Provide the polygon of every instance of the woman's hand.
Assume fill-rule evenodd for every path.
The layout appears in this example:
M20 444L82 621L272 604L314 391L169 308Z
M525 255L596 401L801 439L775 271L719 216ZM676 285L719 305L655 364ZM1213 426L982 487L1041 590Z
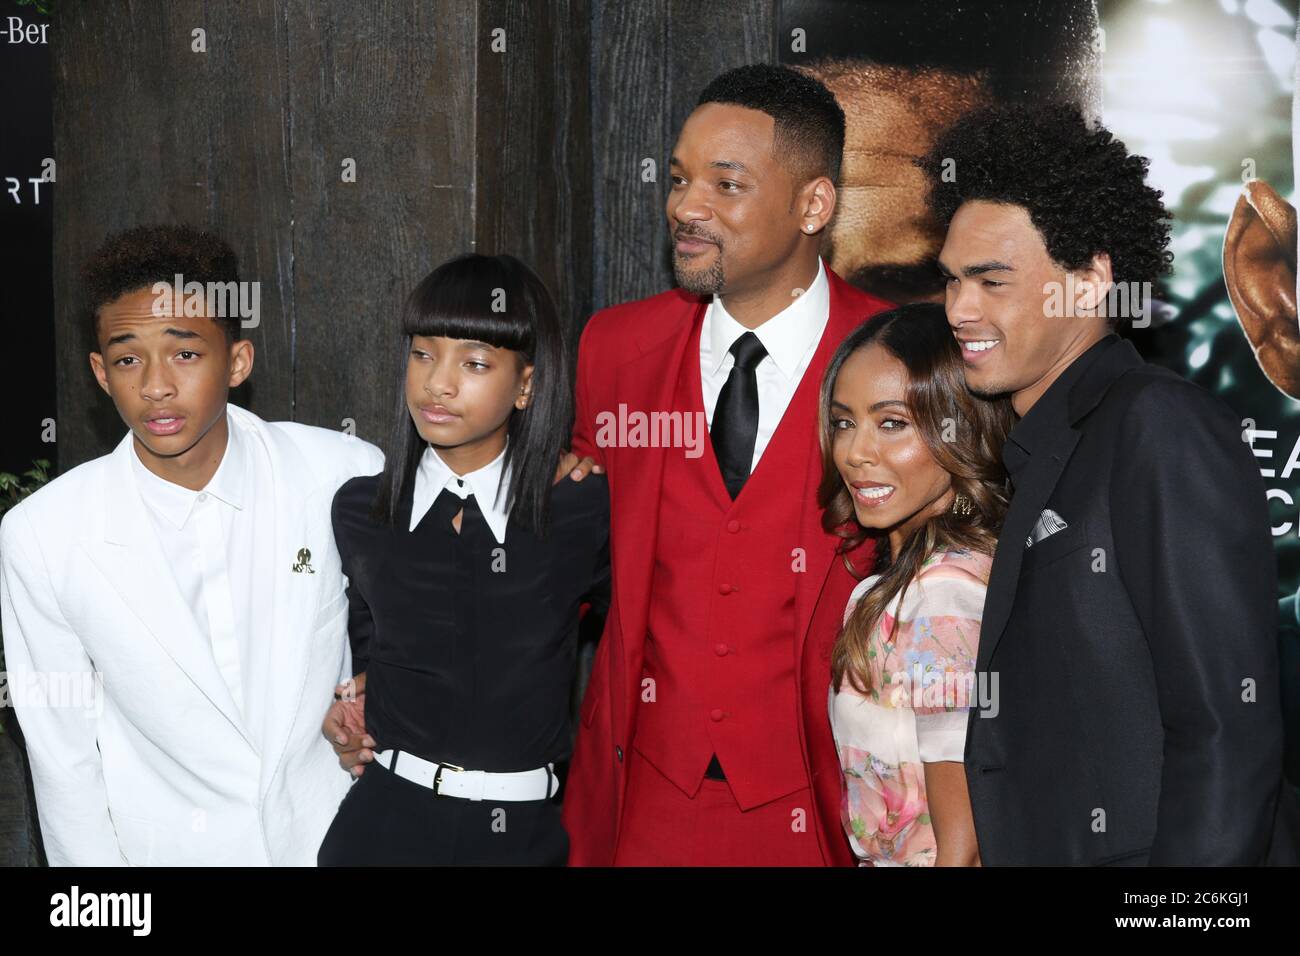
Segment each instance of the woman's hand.
M365 672L335 688L336 700L327 712L322 724L322 734L329 742L338 756L341 767L351 773L354 778L360 777L364 770L364 764L373 761L375 742L366 731L364 715Z

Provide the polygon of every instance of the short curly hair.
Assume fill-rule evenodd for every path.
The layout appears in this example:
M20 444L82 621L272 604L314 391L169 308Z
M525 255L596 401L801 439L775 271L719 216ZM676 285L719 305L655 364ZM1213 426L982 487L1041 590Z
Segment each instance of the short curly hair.
M697 106L713 103L736 105L761 111L775 118L774 150L797 180L805 182L823 174L838 184L845 139L845 115L834 96L823 83L811 75L789 67L770 64L751 64L727 71L710 82L699 96Z
M152 287L157 281L172 284L178 273L186 284L192 281L225 283L238 281L238 258L230 245L218 236L186 225L155 224L136 227L109 235L83 267L83 277L92 332L97 338L99 309L124 295ZM212 317L221 324L229 341L237 341L241 336L239 315Z
M1125 145L1098 123L1089 123L1075 104L1057 103L1041 106L1014 104L992 106L965 115L940 135L929 154L915 161L930 179L929 209L945 230L963 202L980 200L1024 207L1053 260L1068 270L1083 269L1097 253L1109 255L1114 283L1151 283L1153 295L1171 269L1173 255L1168 249L1171 215L1161 201L1162 193L1146 183L1149 160L1129 153Z

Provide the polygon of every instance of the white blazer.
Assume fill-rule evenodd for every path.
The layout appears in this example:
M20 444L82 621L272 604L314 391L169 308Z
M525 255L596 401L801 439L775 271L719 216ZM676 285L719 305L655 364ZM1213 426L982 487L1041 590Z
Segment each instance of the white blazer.
M352 436L294 423L267 423L244 409L228 405L230 427L241 428L251 452L270 456L275 520L255 530L257 571L273 580L273 619L256 623L256 639L270 642L271 667L244 694L261 694L267 715L261 753L217 668L210 646L178 592L131 470L132 438L129 432L113 452L71 470L11 509L0 525L0 604L9 687L27 745L45 848L51 865L315 865L316 853L350 781L319 729L337 681L350 676L346 582L332 535L330 508L335 490L349 478L382 470L383 456L376 447ZM33 699L39 687L49 699Z

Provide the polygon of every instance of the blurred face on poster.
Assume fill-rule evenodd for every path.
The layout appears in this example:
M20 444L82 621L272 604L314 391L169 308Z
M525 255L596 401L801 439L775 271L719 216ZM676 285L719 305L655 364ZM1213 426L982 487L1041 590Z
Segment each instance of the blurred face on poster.
M839 187L839 210L830 227L825 251L832 269L858 287L894 302L943 301L943 284L934 260L943 241L943 231L926 212L924 178L913 162L929 150L937 133L966 113L991 101L983 80L936 69L910 69L847 59L832 59L802 67L830 89L846 114L846 141Z

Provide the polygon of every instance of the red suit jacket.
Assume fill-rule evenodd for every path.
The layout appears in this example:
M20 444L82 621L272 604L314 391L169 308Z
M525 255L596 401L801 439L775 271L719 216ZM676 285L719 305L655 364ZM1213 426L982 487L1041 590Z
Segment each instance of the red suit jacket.
M693 332L709 300L675 289L650 298L602 310L591 317L580 337L573 450L604 465L611 493L612 601L580 713L581 721L566 788L563 813L570 840L570 865L613 865L642 679L645 641L665 456L681 449L597 445L597 415L627 410L671 410L675 384L686 350L699 344ZM834 552L839 539L822 531L815 493L822 474L816 419L806 424L808 448L804 473L791 475L790 490L801 502L801 539L817 545L807 549L805 573L792 576L796 580L794 662L800 747L814 799L811 828L815 833L826 865L851 865L856 862L842 829L840 810L843 779L828 719L829 656L855 579ZM829 321L806 374L819 382L837 346L856 326L890 305L849 285L827 268L830 296ZM870 558L864 549L854 556L859 568Z

